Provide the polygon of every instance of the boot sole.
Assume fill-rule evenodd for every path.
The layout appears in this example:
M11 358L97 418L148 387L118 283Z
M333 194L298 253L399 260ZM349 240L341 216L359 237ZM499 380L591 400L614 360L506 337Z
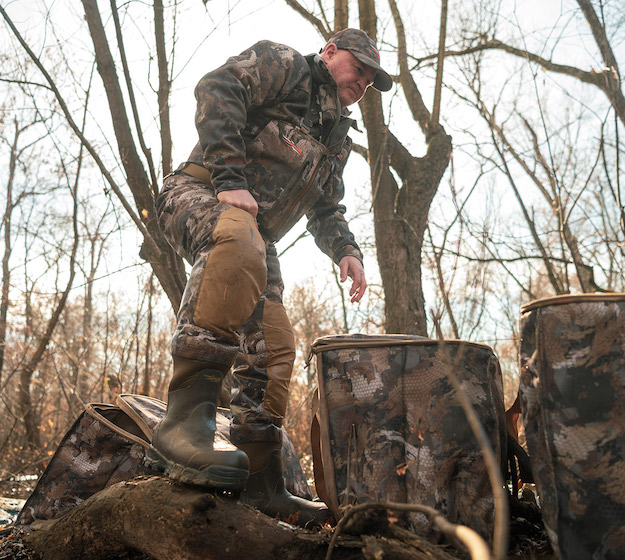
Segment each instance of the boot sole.
M173 462L162 455L151 445L144 459L144 465L151 470L161 473L173 480L186 484L208 488L222 489L240 493L244 488L248 477L248 470L244 469L221 465L210 465L201 469L196 469Z

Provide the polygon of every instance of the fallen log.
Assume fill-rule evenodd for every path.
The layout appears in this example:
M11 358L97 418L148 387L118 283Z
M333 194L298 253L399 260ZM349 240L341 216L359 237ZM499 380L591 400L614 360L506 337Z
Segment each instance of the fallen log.
M23 540L42 560L95 560L131 558L198 560L225 560L252 557L256 560L279 560L325 559L332 532L329 528L316 532L297 528L269 517L227 495L209 493L193 487L177 485L162 477L143 477L114 485L96 494L58 520L35 522ZM402 539L401 534L388 531L386 535L340 535L332 552L332 560L362 559L427 560L452 560L458 557L410 533L410 539Z

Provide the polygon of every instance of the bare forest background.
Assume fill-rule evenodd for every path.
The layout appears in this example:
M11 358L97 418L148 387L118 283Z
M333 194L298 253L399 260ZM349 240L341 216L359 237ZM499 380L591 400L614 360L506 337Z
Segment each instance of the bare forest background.
M625 8L621 0L534 1L274 0L261 6L250 0L50 1L1 1L0 8L0 191L2 280L0 331L0 493L16 487L15 479L40 474L68 427L89 401L113 402L120 392L137 392L165 399L171 368L169 341L185 281L185 265L168 247L154 220L153 203L164 175L184 160L193 143L193 86L202 74L261 38L285 42L305 53L319 49L335 31L348 26L364 28L381 48L383 65L395 76L395 88L385 96L370 90L355 111L363 133L354 133L355 149L345 174L349 219L364 250L371 289L358 307L351 307L329 259L319 260L303 222L279 245L286 281L286 304L297 335L298 353L286 426L307 468L311 465L308 444L311 394L316 383L314 365L304 363L312 341L318 336L347 332L400 332L434 336L439 325L445 336L492 345L501 362L508 406L517 392L519 306L533 299L557 294L599 291L624 291L623 143L625 104L618 63L625 57Z

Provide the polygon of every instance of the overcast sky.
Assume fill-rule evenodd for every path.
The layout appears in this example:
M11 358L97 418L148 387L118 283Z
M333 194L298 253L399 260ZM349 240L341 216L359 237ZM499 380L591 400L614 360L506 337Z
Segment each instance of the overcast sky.
M288 44L304 54L318 51L324 42L315 29L281 0L208 0L206 6L199 0L181 0L177 24L177 38L172 97L172 118L174 145L174 166L184 160L197 139L193 118L195 107L193 88L202 75L260 39L267 39ZM497 35L565 64L574 64L583 69L602 68L592 36L573 1L513 0L492 1L491 6L502 11ZM82 5L78 0L15 0L2 3L37 52L45 56L47 47L54 50L60 40L76 72L91 64L93 47L87 34ZM133 80L138 89L143 91L145 107L150 107L143 124L156 147L157 122L154 112L155 95L148 85L155 82L155 71L144 45L152 42L151 12L150 3L117 1L123 21ZM443 93L442 119L454 140L454 186L460 193L471 188L476 176L470 151L472 139L462 135L480 125L480 118L445 89ZM409 50L419 57L434 52L437 46L440 0L398 0L406 28ZM525 63L524 77L536 72L535 88L530 77L523 96L513 100L523 110L537 112L538 105L561 101L561 108L569 105L568 94L573 98L583 89L571 80L565 84L573 86L569 92L559 78ZM358 211L363 215L352 224L360 240L372 232L372 218L366 214L371 190L367 167L355 153L350 159L345 175L348 217ZM329 269L330 262L308 238L284 256L282 266L287 288L309 277L316 277ZM416 156L425 153L424 138L402 106L402 95L392 91L384 95L390 106L386 113L393 130ZM501 54L489 57L492 71L484 80L497 96L500 81L517 79L508 75L508 69L523 65L523 61ZM396 73L395 58L382 43L393 42L393 24L381 6L379 14L378 29L383 65L392 73ZM484 182L484 192L494 192L493 200L475 196L476 211L482 211L488 202L496 206L498 218L505 220L498 206L503 201L513 205L508 185L502 180L494 187L489 180ZM432 213L455 215L449 196L450 166L434 201ZM597 90L584 86L582 102L596 111L596 119L603 119L606 109L605 97ZM427 105L431 106L433 71L421 70L413 74ZM450 2L450 37L458 36L458 12L472 9L472 2ZM458 84L457 66L450 59L445 65L447 85ZM375 280L377 264L370 255L365 262L370 280ZM304 229L301 223L277 248L284 249ZM109 110L95 100L91 109L94 120ZM99 4L105 23L109 23L109 1L100 0ZM625 42L615 39L613 46L622 60ZM366 135L355 132L351 135L356 143L366 145ZM591 133L581 137L581 142L593 140L596 130L591 128ZM317 6L316 0L304 0L304 5ZM9 40L3 30L0 42ZM506 93L516 97L517 90ZM425 300L434 301L430 293ZM357 107L353 116L360 117ZM129 254L132 243L125 247ZM557 48L549 50L556 41Z

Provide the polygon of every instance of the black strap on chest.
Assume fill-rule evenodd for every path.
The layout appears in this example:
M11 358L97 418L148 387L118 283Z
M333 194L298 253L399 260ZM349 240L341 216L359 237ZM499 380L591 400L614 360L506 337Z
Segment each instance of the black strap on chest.
M310 101L307 108L305 116L300 119L300 126L305 129L306 133L310 133L313 125L312 116L312 108L318 95L312 90L310 97Z

